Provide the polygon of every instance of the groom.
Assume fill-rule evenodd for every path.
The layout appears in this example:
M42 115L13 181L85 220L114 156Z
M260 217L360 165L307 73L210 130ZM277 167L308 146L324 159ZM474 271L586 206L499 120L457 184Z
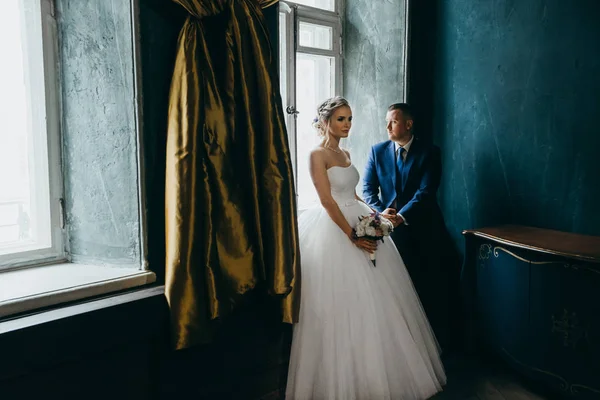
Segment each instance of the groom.
M436 196L441 177L441 160L440 149L433 145L428 145L413 135L414 118L410 106L405 103L396 103L389 107L386 115L387 129L389 140L375 145L371 149L363 177L363 197L365 202L391 220L395 226L392 238L402 257L432 326L442 345L448 326L448 311L444 309L448 297L449 271L444 270L443 260L441 255L445 253L445 226Z

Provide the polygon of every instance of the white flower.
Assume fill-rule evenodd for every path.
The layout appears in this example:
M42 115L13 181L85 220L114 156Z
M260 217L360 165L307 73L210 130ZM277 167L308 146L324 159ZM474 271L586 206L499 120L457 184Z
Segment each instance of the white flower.
M370 226L366 228L365 231L368 236L376 236L376 229L374 227Z
M384 236L388 236L393 230L393 224L387 219L381 216L380 223L381 221L380 228Z
M359 223L356 227L356 235L360 237L365 235L365 230L364 226L363 226Z
M389 235L393 230L393 224L389 221L387 220L386 219L382 225L382 229L384 233L384 235Z

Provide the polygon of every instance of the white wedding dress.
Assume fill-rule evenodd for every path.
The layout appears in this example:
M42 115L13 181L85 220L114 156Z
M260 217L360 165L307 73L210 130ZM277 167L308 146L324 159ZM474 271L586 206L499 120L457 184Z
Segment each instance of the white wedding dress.
M446 380L438 345L400 255L390 238L379 244L376 254L376 268L371 262L367 253L357 248L331 219L323 207L319 206L303 212L299 219L299 232L302 280L300 318L294 329L285 400L341 400L426 399L440 391ZM348 167L332 167L328 171L332 194L348 222L354 227L360 216L372 212L364 203L355 200L355 188L359 180L358 170L352 165Z

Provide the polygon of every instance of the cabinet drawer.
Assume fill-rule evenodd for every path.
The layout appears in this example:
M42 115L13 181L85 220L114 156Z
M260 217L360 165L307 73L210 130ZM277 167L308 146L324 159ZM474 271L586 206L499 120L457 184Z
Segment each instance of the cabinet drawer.
M558 258L550 259L546 257L541 258L533 255L531 265L530 305L531 309L530 328L531 333L529 350L533 366L539 370L538 377L570 395L579 395L575 398L600 398L600 271L594 266Z

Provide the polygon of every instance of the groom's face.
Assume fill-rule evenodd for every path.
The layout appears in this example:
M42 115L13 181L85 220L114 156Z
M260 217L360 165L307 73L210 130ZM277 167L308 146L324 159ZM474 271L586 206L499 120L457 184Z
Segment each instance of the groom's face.
M412 135L412 130L411 130L413 122L412 119L406 119L403 114L402 110L392 110L387 112L386 117L386 126L388 134L390 140L398 142L408 142Z

